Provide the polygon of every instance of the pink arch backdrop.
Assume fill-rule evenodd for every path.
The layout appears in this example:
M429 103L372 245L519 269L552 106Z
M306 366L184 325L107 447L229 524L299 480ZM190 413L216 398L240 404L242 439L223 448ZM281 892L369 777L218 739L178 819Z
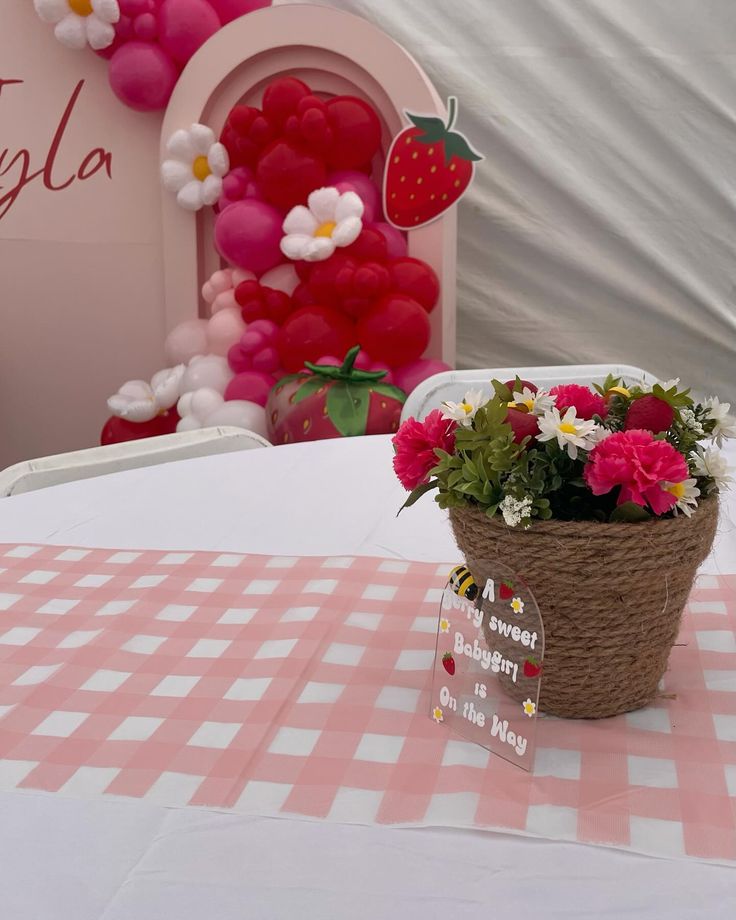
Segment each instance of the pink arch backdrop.
M161 135L162 160L166 142L175 130L200 121L220 133L231 108L239 102L258 106L265 84L281 75L297 76L322 95L349 94L363 98L374 106L383 123L382 149L387 150L393 136L403 127L403 110L447 117L442 100L416 61L398 44L374 26L350 14L315 6L287 6L256 11L226 26L204 44L184 69L167 107ZM162 204L166 326L169 331L180 322L204 314L200 291L203 283L222 265L213 240L214 215L210 209L192 214L178 206L173 196L163 195ZM452 208L432 224L408 232L409 254L430 263L441 282L441 304L430 314L431 338L426 355L455 364L456 210Z

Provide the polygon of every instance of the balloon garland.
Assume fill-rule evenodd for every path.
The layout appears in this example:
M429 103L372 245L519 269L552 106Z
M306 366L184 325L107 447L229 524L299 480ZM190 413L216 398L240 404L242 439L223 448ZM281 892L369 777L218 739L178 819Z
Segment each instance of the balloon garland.
M430 340L430 315L441 295L438 276L427 262L408 256L406 234L385 221L380 183L373 179L381 152L381 122L371 105L353 96L316 97L307 84L291 76L274 80L265 88L261 108L237 104L229 113L219 139L209 127L198 123L178 130L169 139L161 172L163 185L186 211L214 208L214 245L227 266L215 272L201 288L209 317L184 321L170 332L165 343L166 358L174 367L158 373L150 382L130 381L107 403L118 423L108 421L104 438L130 437L130 425L141 424L141 436L148 436L153 422L183 431L214 424L236 424L285 441L340 435L340 426L311 425L299 430L284 417L285 408L279 405L278 424L264 410L276 385L289 375L303 375L307 364L319 365L324 378L351 353L349 377L365 375L405 395L427 377L449 367L442 362L423 357ZM379 412L371 423L395 431L398 414Z
M78 50L88 47L109 61L108 76L113 93L127 106L140 111L155 111L165 107L183 68L200 46L224 25L245 14L271 5L272 0L34 0L35 9L42 20L53 25L56 38L67 47Z

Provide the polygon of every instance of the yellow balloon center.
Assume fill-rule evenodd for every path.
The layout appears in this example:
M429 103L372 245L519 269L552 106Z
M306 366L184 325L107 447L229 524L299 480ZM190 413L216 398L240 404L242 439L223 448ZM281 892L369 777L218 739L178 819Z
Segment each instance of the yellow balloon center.
M192 171L196 179L202 182L212 173L206 156L200 155L194 161L192 167Z
M564 433L571 434L575 434L577 430L574 424L568 423L563 423L559 425L559 430Z
M314 232L314 237L318 237L331 238L336 226L336 222L329 222L329 221L321 224Z
M92 3L91 0L68 0L68 4L71 10L79 16L82 17L87 17L93 13Z
M471 413L473 409L472 405L465 402L460 402L459 406L464 412L467 416Z

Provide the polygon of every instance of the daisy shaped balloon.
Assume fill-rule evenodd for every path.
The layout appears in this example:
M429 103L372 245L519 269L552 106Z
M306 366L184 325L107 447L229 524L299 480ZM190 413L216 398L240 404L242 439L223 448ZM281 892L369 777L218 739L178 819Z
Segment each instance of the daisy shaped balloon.
M313 262L326 260L335 253L336 248L348 246L356 240L362 230L363 202L355 192L349 191L342 193L335 187L326 187L313 191L308 198L308 206L298 205L289 212L283 224L284 236L281 241L281 250L286 257L293 260Z
M178 129L169 139L166 149L168 157L161 166L161 174L163 185L167 190L176 194L178 204L187 210L197 211L206 206L214 205L222 194L223 178L229 169L229 160L226 148L216 140L214 132L206 125L194 124L188 129Z
M114 24L120 19L120 10L118 0L34 0L34 6L38 15L43 21L54 24L54 34L58 41L67 47L78 50L83 49L88 45L95 50L101 50L110 46L115 38Z
M115 416L134 422L144 422L149 421L174 406L179 398L185 369L184 364L162 370L156 373L149 383L142 380L134 380L126 382L117 393L108 399L107 404L110 411Z

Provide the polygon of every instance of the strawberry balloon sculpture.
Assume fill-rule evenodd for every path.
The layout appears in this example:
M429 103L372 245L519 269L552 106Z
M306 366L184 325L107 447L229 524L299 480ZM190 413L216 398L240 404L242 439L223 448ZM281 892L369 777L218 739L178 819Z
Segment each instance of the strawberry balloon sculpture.
M269 437L274 444L281 444L338 437L390 433L397 431L403 404L406 397L404 391L382 381L387 372L359 370L354 365L361 348L356 346L349 350L341 365L307 363L306 370L282 379L272 390L266 407Z

